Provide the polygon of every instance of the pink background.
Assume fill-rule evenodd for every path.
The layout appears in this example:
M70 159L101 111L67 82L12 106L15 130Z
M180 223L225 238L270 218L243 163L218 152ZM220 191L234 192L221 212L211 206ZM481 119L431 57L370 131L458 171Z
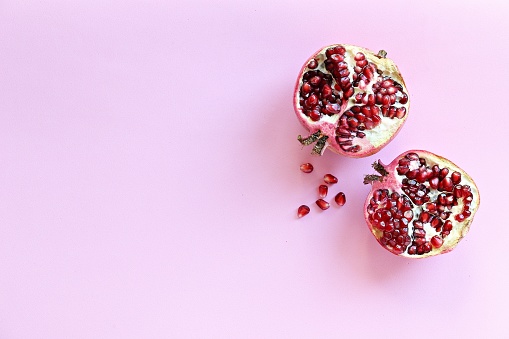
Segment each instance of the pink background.
M0 338L298 338L381 337L446 338L508 337L507 180L504 176L508 141L508 57L509 5L504 1L299 1L84 1L2 1L0 10ZM342 158L329 152L317 159L297 143L296 135L305 132L294 117L292 102L293 85L302 63L318 48L331 43L354 43L374 50L385 49L397 63L408 85L411 101L410 117L398 137L377 155L363 159ZM389 163L396 155L411 148L424 148L450 158L476 179L483 200L468 237L450 254L418 261L398 258L378 246L365 224L361 209L369 189L360 182L376 158ZM347 205L320 213L314 205L309 216L300 220L295 217L297 205L313 203L320 176L329 171L341 179L333 191L346 191ZM300 163L311 160L316 171L307 176L298 170Z

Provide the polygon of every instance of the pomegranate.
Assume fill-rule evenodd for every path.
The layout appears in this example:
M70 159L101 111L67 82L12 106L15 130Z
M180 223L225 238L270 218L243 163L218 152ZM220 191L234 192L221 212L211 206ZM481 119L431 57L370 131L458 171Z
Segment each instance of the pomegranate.
M395 63L386 57L387 52L381 51L377 54L360 47L344 44L325 46L307 60L299 75L294 94L294 109L299 120L310 133L308 137L297 136L302 145L315 144L311 153L321 155L327 147L339 154L356 158L369 156L377 152L393 139L402 127L408 116L409 102L408 93L403 79Z
M364 182L373 184L364 207L365 217L370 230L382 247L397 255L412 258L423 258L451 251L468 232L475 213L479 207L480 199L479 191L471 177L451 161L427 151L419 150L411 150L402 154L386 166L379 161L374 163L373 167L380 175L366 175Z

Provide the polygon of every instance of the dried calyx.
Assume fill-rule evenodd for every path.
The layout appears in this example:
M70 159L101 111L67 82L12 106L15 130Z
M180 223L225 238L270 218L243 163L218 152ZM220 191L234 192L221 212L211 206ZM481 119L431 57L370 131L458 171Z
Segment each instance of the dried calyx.
M472 178L456 165L444 158L429 152L416 150L406 152L399 156L390 164L386 166L379 162L372 165L379 174L366 176L365 183L372 183L372 188L365 205L365 218L372 233L384 248L397 255L414 258L422 258L451 251L467 233L480 202L479 192Z
M408 94L403 78L393 61L387 58L384 50L377 54L360 47L345 44L327 46L316 53L306 62L299 75L294 95L294 107L298 118L311 134L306 137L297 136L302 145L314 145L312 153L321 155L327 147L340 154L352 157L363 157L376 153L395 137L407 118L409 106Z

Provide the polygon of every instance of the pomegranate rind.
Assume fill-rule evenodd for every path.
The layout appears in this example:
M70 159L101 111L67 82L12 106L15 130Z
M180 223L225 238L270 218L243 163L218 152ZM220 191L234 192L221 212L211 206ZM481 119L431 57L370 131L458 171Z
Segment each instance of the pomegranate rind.
M368 61L375 63L378 69L383 72L382 76L386 76L391 78L402 86L404 93L408 96L408 91L403 78L396 64L390 58L382 57L376 53L368 49L362 47L346 44L334 44L323 47L306 60L300 71L294 90L294 98L293 102L295 114L300 123L308 130L310 135L318 131L323 135L328 136L325 146L322 150L322 154L327 149L344 156L355 158L360 158L369 156L378 152L395 138L408 118L410 103L409 99L401 106L406 108L406 113L402 118L394 119L381 116L382 122L379 126L374 128L373 130L365 131L366 137L362 138L354 138L354 145L359 145L362 151L356 152L351 152L343 150L335 138L339 119L342 114L336 114L332 116L322 115L319 121L314 121L302 112L302 108L300 104L300 89L303 83L303 76L308 70L312 70L308 66L310 61L314 59L319 61L319 65L323 65L324 56L327 50L334 47L341 46L345 48L349 59L353 60L354 56L359 52L363 53ZM342 105L341 112L345 112L355 104L355 94L364 92L358 88L354 88L354 95L351 97Z
M472 177L453 162L443 157L427 151L421 150L411 150L403 153L397 157L387 166L380 164L386 169L389 174L384 177L382 181L374 181L365 203L364 207L365 219L371 232L381 246L390 252L399 256L416 259L429 257L446 253L452 251L465 236L469 231L475 215L480 205L480 195L479 190ZM402 253L395 253L385 246L381 241L384 232L372 225L369 219L368 209L373 193L380 189L387 189L392 192L403 194L402 189L402 182L403 176L397 174L397 169L399 160L409 153L415 153L421 158L426 159L428 167L436 164L441 168L447 167L450 172L457 171L462 175L461 185L469 185L473 197L470 206L471 215L461 222L454 219L454 217L464 204L463 199L458 199L458 205L453 207L451 211L451 216L448 220L452 222L453 227L451 233L443 239L443 244L438 248L433 248L430 252L422 254L408 254L407 249ZM422 212L422 208L418 206L413 206L414 216L418 212ZM432 233L425 235L428 241L436 234ZM409 225L409 234L411 234Z

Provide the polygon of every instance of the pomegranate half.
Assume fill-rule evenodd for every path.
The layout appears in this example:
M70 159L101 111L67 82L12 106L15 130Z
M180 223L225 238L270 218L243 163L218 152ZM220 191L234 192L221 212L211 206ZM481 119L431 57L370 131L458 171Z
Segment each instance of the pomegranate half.
M377 54L367 49L351 45L342 44L325 46L307 60L299 74L294 93L294 108L299 121L311 134L307 137L298 136L298 140L304 145L314 144L312 154L322 155L326 148L343 155L356 158L365 157L376 153L392 140L399 131L408 117L409 103L408 93L403 79L395 63L386 57L386 51L381 51Z
M412 150L403 153L386 166L379 161L374 163L373 167L381 175L369 175L365 177L364 184L372 183L372 187L364 206L365 218L371 231L382 247L397 255L412 258L423 258L451 251L467 233L480 203L479 191L472 178L464 171L449 160L427 151L419 150Z

